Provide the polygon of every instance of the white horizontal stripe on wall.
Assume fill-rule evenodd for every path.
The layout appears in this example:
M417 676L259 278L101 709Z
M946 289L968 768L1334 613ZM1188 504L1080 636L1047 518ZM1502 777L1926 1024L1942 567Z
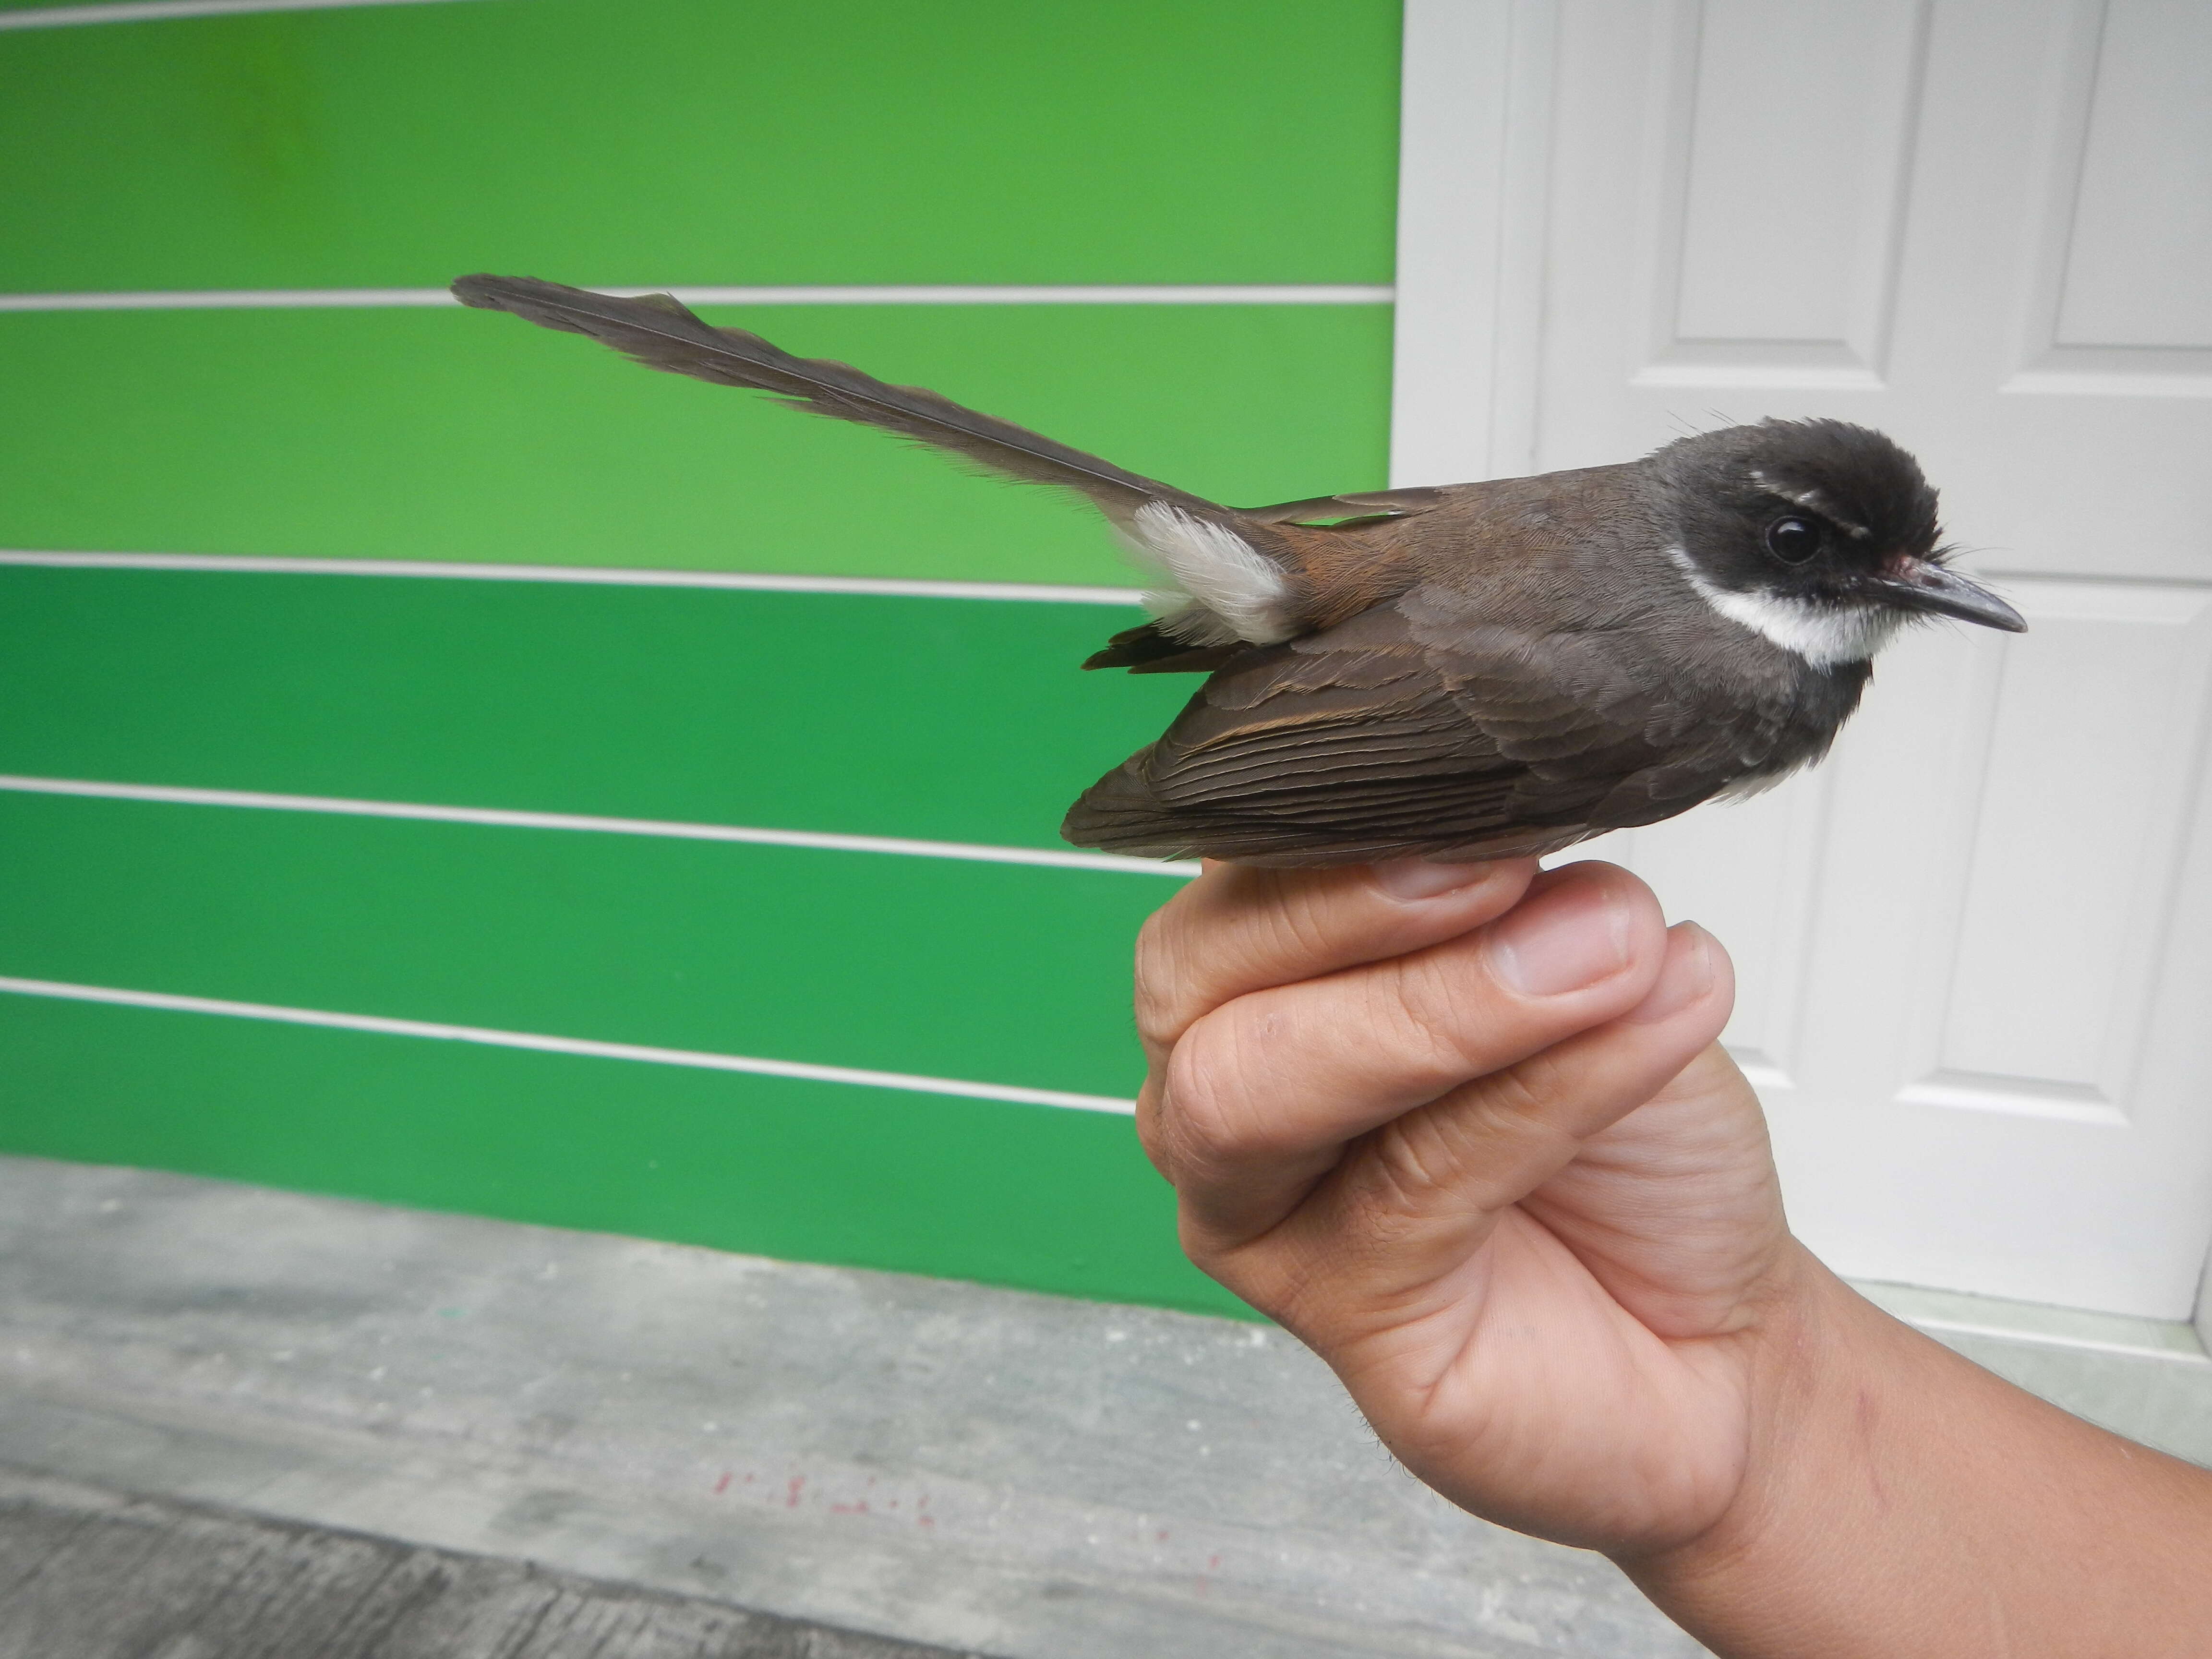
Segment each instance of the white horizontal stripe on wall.
M1196 862L1149 860L1109 854L560 813L0 775L0 792L204 806L296 811L331 815L622 835L1130 873L1186 879L1197 876L1202 866Z
M1133 1114L1134 1102L1114 1097L878 1071L615 1042L25 978L0 976L0 993L170 1012L178 1012L605 1059L617 1060L1123 1115Z
M792 285L676 285L668 287L577 284L613 295L670 294L687 305L1352 305L1390 303L1394 291L1389 285L1345 284ZM0 295L0 312L173 309L438 307L460 304L447 290L441 288L36 293Z
M1144 589L1115 587L648 568L190 554L134 553L0 549L0 566L107 568L557 582L946 599L1071 603L1125 606L1142 606Z
M0 31L165 20L260 12L328 9L373 5L453 3L449 0L122 0L118 3L28 9L0 13Z

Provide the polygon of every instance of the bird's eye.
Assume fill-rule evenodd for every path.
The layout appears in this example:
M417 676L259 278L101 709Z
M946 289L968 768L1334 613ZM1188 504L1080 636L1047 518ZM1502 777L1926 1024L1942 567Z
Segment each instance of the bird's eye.
M1807 562L1820 551L1824 539L1821 526L1816 522L1796 516L1781 518L1768 526L1765 536L1765 545L1770 553L1783 562L1794 565Z

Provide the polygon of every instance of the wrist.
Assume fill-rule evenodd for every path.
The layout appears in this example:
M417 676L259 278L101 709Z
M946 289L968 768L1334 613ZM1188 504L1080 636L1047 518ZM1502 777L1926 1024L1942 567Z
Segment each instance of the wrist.
M1753 1322L1741 1335L1747 1429L1745 1466L1735 1493L1725 1510L1698 1535L1656 1551L1616 1554L1616 1563L1660 1606L1702 1636L1716 1627L1710 1610L1724 1607L1729 1628L1798 1626L1797 1587L1820 1578L1864 1519L1859 1504L1840 1497L1880 1488L1869 1424L1887 1393L1914 1368L1906 1347L1934 1346L1865 1301L1792 1237L1757 1297Z
M2034 1656L2192 1654L2212 1620L2212 1475L2093 1427L2023 1392L1879 1311L1793 1243L1796 1259L1778 1277L1744 1369L1750 1430L1744 1480L1721 1518L1694 1540L1619 1563L1649 1596L1717 1654L1737 1659L2023 1659Z

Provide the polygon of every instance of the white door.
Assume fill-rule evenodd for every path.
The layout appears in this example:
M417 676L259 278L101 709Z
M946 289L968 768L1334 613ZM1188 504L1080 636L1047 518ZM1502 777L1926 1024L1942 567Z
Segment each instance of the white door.
M1765 1096L1797 1230L1848 1274L2170 1318L2187 1318L2212 1239L2212 811L2207 811L2212 672L2212 3L2179 0L1411 0L1408 27L1395 483L1498 476L1627 459L1689 430L1771 416L1832 415L1883 428L1917 453L1942 492L1947 529L2033 624L2017 639L1966 627L1922 630L1885 653L1864 708L1827 765L1762 799L1593 844L1651 878L1673 912L1705 921L1735 953L1743 986L1729 1040Z

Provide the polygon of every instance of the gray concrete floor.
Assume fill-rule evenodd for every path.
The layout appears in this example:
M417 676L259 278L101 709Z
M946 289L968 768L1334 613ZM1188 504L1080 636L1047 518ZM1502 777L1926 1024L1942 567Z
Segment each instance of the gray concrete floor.
M0 1659L963 1659L950 1650L834 1630L702 1601L587 1580L527 1564L474 1557L198 1505L138 1498L0 1469Z
M1353 1656L1654 1659L1702 1651L1650 1608L1607 1562L1478 1522L1412 1482L1374 1443L1323 1366L1279 1332L1253 1325L357 1204L138 1171L0 1158L0 1466L82 1488L360 1534L854 1632L1012 1659L1352 1659ZM2202 1461L2212 1461L2212 1367L2192 1346L2067 1326L2027 1339L2007 1334L1997 1307L1942 1304L1948 1339L2084 1414Z

